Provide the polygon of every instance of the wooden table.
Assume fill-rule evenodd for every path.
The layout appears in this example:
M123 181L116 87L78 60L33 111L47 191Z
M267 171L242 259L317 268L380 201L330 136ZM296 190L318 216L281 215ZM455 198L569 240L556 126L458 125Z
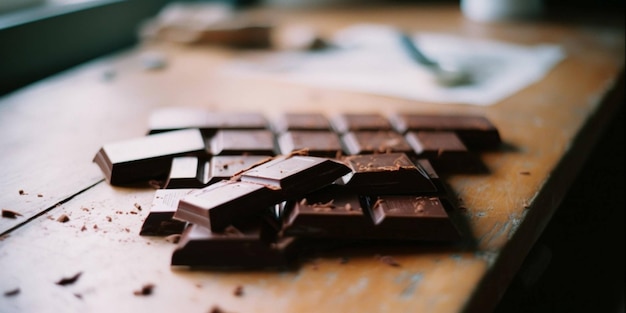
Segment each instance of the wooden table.
M215 75L215 68L236 54L227 49L159 44L143 45L81 66L0 98L0 174L1 208L21 213L16 219L0 218L0 292L20 291L15 295L0 296L1 312L206 312L215 307L230 312L486 312L494 308L531 247L552 216L612 114L623 104L623 81L618 81L624 66L624 32L623 27L595 27L581 23L566 23L547 20L486 25L466 21L454 5L359 8L293 12L269 11L280 25L309 22L325 33L362 21L388 23L409 29L440 32L516 42L521 44L552 43L561 45L568 56L541 81L492 106L440 105L371 95L257 81L231 81ZM175 245L161 237L144 237L137 235L155 192L149 188L114 187L105 182L101 172L91 159L104 143L145 135L148 115L156 108L173 105L196 106L226 111L260 111L270 116L286 110L319 111L324 113L373 111L450 112L481 114L492 120L500 130L506 148L480 155L491 172L487 175L455 175L445 178L466 209L463 214L477 243L476 248L431 246L350 248L316 253L295 270L282 272L264 271L233 272L172 270L169 263ZM165 54L169 65L160 71L146 71L140 64L141 53L155 50ZM376 255L391 255L401 266L395 267L380 262ZM145 297L133 294L147 284L154 284L153 294ZM75 284L60 286L57 281L81 273ZM64 224L55 220L64 213L71 219ZM243 287L243 296L234 295L236 287ZM102 79L108 71L117 74L111 79Z

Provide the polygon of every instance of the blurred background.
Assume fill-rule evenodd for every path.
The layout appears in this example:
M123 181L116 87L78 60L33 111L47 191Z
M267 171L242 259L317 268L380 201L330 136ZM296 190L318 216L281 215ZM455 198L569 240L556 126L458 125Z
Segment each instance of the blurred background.
M173 2L220 2L236 8L266 5L271 5L308 8L333 5L354 6L417 3L445 3L460 4L460 0L412 0L381 1L369 0L358 1L352 0L215 0L194 1L152 0L0 0L0 96L28 84L63 70L100 56L130 47L138 41L138 26L147 19L156 15L165 6ZM600 23L608 21L590 13L592 11L600 11L606 14L619 14L623 16L624 0L541 0L543 5L543 17L554 20L581 19L595 19L589 22Z

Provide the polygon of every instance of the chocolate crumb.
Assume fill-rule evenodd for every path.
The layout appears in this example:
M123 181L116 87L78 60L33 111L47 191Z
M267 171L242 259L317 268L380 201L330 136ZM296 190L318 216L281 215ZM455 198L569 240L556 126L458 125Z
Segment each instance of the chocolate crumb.
M139 296L144 296L151 295L153 291L154 287L154 284L152 284L148 283L150 284L145 284L140 290L136 290L134 291L134 295Z
M130 214L135 215L139 213L135 211L130 211Z
M43 194L37 194L37 197L43 197Z
M25 192L25 191L21 189L18 191L19 195L26 195L29 194Z
M388 265L395 267L399 267L400 265L393 257L389 256L380 256L380 261Z
M239 285L237 286L236 286L233 292L234 295L238 297L243 296L244 293L243 286Z
M210 309L209 313L226 313L226 311L225 311L219 307L218 306L214 306Z
M524 175L530 175L530 172L528 171L522 171L520 172L519 173L519 174Z
M173 235L166 236L165 239L166 241L174 243L178 243L180 241L181 235L179 234L171 234Z
M65 214L60 215L56 220L56 221L63 223L67 223L66 222L70 221L70 218Z
M141 211L142 209L141 205L137 203L134 203L135 208L137 208L137 210Z
M16 289L9 290L4 292L4 296L9 297L18 295L20 293L20 289L18 288L14 288Z
M57 284L63 286L72 284L76 282L82 274L82 272L79 272L73 276L65 278L63 278L55 283Z
M23 216L22 215L21 213L6 209L2 209L2 217L7 218L12 218L14 219L19 216Z
M98 229L98 225L96 224L94 224L93 227L93 229Z
M83 225L80 230L82 231L86 231L87 229L86 225Z
M74 293L74 296L77 298L82 300L83 297L82 294L76 293Z
M111 220L113 219L109 216L106 216L106 220L109 222L113 221Z

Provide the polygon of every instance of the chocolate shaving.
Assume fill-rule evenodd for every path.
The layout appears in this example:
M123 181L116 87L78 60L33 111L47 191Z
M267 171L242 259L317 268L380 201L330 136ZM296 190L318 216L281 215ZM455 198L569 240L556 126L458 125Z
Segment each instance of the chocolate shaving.
M9 290L4 292L4 296L9 297L18 295L20 292L21 291L20 288L14 288L16 289Z
M72 284L76 282L82 274L82 272L79 272L73 276L65 278L63 278L55 283L57 284L58 285L64 286Z
M68 217L66 214L63 214L61 215L55 220L62 223L66 223L66 222L70 221L69 215Z
M2 217L7 218L12 218L14 219L19 216L22 216L22 214L18 212L6 209L2 209Z
M244 293L243 286L239 285L237 286L236 286L233 292L234 295L238 297L243 296Z
M134 295L139 296L144 296L151 295L155 286L152 284L148 283L148 284L143 285L141 289L133 291Z

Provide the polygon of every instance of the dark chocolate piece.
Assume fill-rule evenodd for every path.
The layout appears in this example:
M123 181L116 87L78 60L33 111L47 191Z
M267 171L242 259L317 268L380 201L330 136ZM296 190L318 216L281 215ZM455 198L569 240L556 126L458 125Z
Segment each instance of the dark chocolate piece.
M223 180L229 179L236 174L252 167L253 165L261 163L272 158L271 156L255 155L226 155L222 156L213 156L210 161L210 169L206 173L206 181L210 184Z
M275 155L274 136L272 132L268 130L220 130L210 139L210 150L213 155Z
M428 175L421 166L415 164L403 153L391 153L387 154L377 154L346 156L343 160L353 169L353 174L345 176L342 182L353 191L360 194L371 195L396 194L413 194L424 193L431 194L437 191L436 187L431 180Z
M154 111L151 115L149 121L149 134L167 131L189 128L197 128L209 132L213 132L219 129L265 129L268 125L267 119L262 114L255 112L215 112L202 108L167 107Z
M431 163L428 159L421 158L417 158L417 159L413 161L416 165L422 168L427 174L431 181L437 189L437 195L446 195L448 190L447 186L445 184L434 168Z
M405 196L381 196L368 198L371 208L371 215L376 226L370 234L373 238L388 239L416 240L435 241L455 241L460 239L460 233L450 218L447 211L451 209L449 204L443 199L436 197L407 195Z
M286 210L287 214L285 219L284 232L285 236L319 237L326 237L349 238L362 237L372 229L372 222L370 218L364 214L359 196L342 186L336 185L331 185L307 195L303 198L290 204Z
M330 131L331 127L330 123L326 116L320 113L286 113L277 118L272 125L274 131L279 134L288 131L298 130L321 131Z
M456 132L466 146L472 149L477 148L492 148L501 145L501 139L498 131L494 124L489 120L482 116L465 115L421 114L406 113L393 115L389 118L396 130L402 133L409 131L452 131Z
M454 132L431 132L423 131L415 132L411 131L406 134L407 141L413 148L418 158L427 158L439 172L460 172L473 170L479 167L480 163L476 155L470 152Z
M189 156L177 157L173 158L169 174L164 186L165 189L188 188L201 188L205 186L207 182L204 179L204 175L205 169L208 165L205 160L197 157Z
M309 155L314 156L335 158L342 154L342 147L339 137L336 133L328 131L290 131L279 135L278 140L278 144L281 154L288 154L292 152L305 149Z
M251 182L266 185L276 189L280 189L285 197L294 199L318 189L331 184L343 176L351 172L350 168L344 164L330 159L317 157L294 155L295 156L278 157L271 161L258 166L246 171L241 174L241 180L245 182Z
M180 200L174 218L203 226L219 232L223 230L230 225L239 226L247 222L251 219L255 219L264 211L275 204L282 201L282 195L275 190L273 190L264 185L241 181L224 180L208 186L202 189L194 190Z
M188 155L194 155L199 156L206 155L205 140L198 129L185 129L140 137L106 144L99 150L93 160L101 169L109 183L113 185L120 185L148 181L152 179L165 179L169 172L173 157Z
M296 238L290 237L284 237L269 242L263 239L263 229L255 228L244 230L230 227L222 232L215 232L200 225L192 225L185 230L172 256L171 265L195 268L240 269L286 268L291 266L296 258L298 252Z
M143 222L140 232L140 235L145 236L166 236L174 234L181 234L187 222L173 219L173 216L177 209L179 200L194 189L159 189L155 191L149 214Z
M402 135L394 131L358 131L354 132L348 132L341 137L345 151L350 155L377 153L382 153L401 152L409 154L413 154L413 149L408 144Z
M374 113L346 113L333 116L331 120L332 125L335 131L342 134L351 131L379 131L392 130L391 124L387 118L380 114Z

